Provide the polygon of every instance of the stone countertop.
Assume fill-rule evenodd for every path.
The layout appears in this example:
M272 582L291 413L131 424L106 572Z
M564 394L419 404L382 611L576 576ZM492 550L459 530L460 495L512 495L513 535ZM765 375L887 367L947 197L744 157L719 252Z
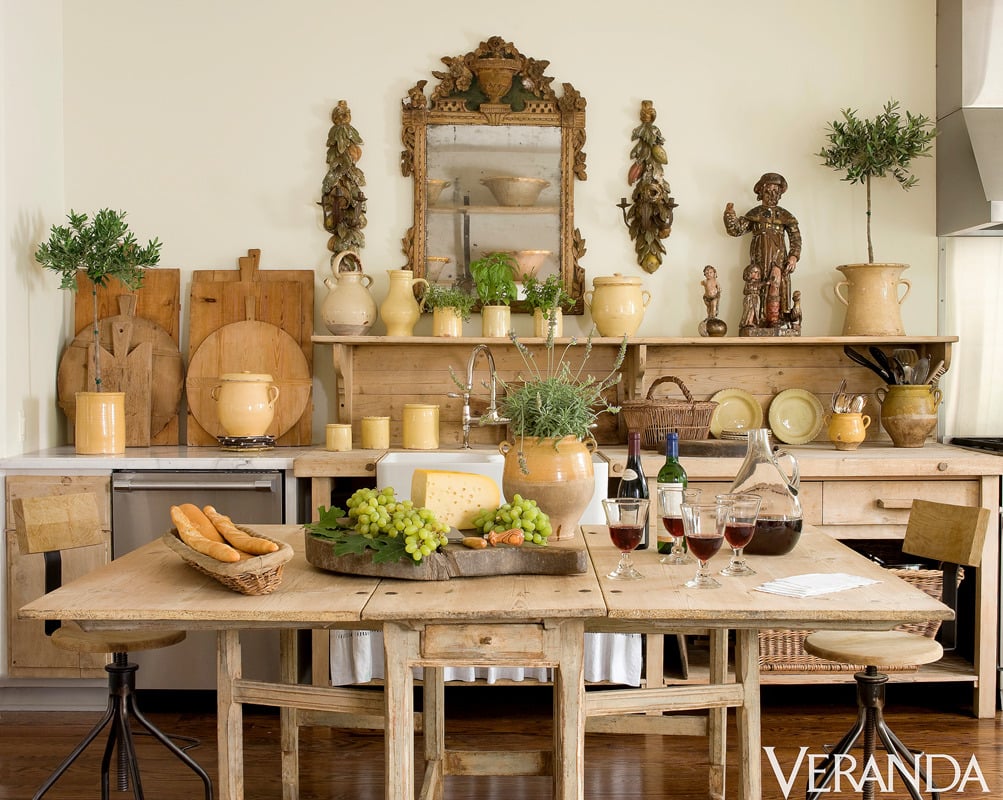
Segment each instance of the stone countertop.
M43 470L63 470L74 472L86 470L150 469L173 470L241 470L292 469L296 458L317 448L305 447L276 447L270 450L250 452L226 451L213 447L191 447L183 445L171 445L127 448L123 455L78 455L72 445L68 445L9 457L0 460L0 470L11 471L20 469Z

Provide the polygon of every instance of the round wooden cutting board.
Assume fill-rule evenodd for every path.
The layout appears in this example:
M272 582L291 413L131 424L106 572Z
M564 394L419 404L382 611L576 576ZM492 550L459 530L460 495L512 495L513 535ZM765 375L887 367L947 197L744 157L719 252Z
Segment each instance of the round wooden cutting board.
M254 320L226 324L207 336L190 359L186 380L187 397L189 410L199 424L210 434L217 437L226 433L219 423L216 402L211 396L212 389L220 384L220 376L229 373L249 372L270 374L280 393L275 403L275 416L266 433L277 439L293 427L303 414L310 400L312 381L309 366L300 346L293 337L275 325Z

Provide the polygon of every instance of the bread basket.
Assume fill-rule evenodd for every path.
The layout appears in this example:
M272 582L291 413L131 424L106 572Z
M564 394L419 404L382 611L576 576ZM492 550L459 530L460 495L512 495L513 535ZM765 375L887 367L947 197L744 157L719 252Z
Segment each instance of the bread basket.
M180 539L175 527L161 537L165 544L191 566L200 572L213 578L227 588L246 595L263 595L273 592L281 582L283 565L293 557L293 549L289 544L272 539L242 526L236 527L252 536L274 542L279 545L279 549L272 553L247 558L237 562L222 562L195 550Z

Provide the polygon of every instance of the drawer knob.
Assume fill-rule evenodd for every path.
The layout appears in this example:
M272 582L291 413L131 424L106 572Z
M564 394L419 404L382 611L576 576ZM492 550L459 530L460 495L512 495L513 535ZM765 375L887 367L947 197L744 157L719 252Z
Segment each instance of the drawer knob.
M898 498L877 498L876 503L879 508L890 509L911 509L912 505L912 498L906 498L902 499Z
M940 472L944 472L948 470L949 466L947 462L938 462L936 469Z

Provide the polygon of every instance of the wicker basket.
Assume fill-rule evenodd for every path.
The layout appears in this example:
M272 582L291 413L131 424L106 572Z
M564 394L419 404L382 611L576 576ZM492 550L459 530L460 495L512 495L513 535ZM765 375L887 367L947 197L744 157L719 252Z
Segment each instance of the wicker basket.
M803 648L804 640L811 631L792 629L767 629L759 632L760 667L762 671L783 672L859 672L867 665L856 665L830 661L808 654ZM919 588L939 601L942 597L942 586L943 572L935 569L892 569L888 571ZM903 624L894 629L932 638L936 637L941 620L930 620L925 622ZM907 671L916 670L917 666L900 666L874 665L881 671ZM959 569L958 574L959 584L963 576L963 571Z
M277 551L231 563L221 562L190 547L179 538L177 530L173 528L162 536L164 543L187 563L200 572L213 578L229 589L247 595L262 595L270 593L278 587L281 581L283 565L293 557L293 548L286 543L277 541L238 525L241 530L253 536L275 542L280 547Z
M641 445L646 449L660 450L664 447L665 437L668 432L676 432L681 440L700 440L708 438L711 417L718 404L713 401L694 401L692 395L681 379L673 376L665 376L653 381L644 400L623 401L620 405L622 415L628 430L641 432ZM653 394L656 387L667 382L674 382L679 388L686 400L666 399L654 399Z

